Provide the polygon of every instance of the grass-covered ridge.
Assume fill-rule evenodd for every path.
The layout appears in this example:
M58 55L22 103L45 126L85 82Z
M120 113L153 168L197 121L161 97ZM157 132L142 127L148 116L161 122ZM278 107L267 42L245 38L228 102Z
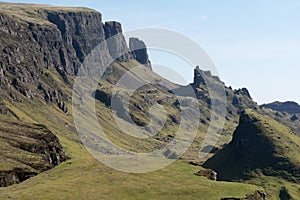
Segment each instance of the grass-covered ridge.
M32 4L14 3L0 2L0 13L2 13L19 20L21 22L27 22L41 24L49 24L48 20L46 18L46 13L49 12L56 12L61 13L65 12L76 13L80 12L89 13L97 13L97 11L92 9L81 7L64 7L54 6L43 4Z
M246 110L242 115L240 119L240 123L233 136L233 140L213 157L207 161L204 165L217 171L221 180L231 180L258 184L259 185L264 186L271 199L278 199L280 191L284 188L289 188L288 191L295 196L299 195L300 171L300 158L299 154L300 148L300 138L296 135L287 127L268 117L258 114L252 110Z

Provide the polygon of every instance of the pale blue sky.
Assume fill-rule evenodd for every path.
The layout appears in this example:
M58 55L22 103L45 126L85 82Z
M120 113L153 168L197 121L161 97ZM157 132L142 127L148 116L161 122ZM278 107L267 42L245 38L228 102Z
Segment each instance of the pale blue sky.
M178 0L166 1L160 0L144 1L130 0L126 1L96 0L75 1L71 0L62 1L46 0L42 1L36 0L17 1L17 2L40 3L69 6L84 6L99 10L103 15L103 20L114 20L122 22L124 31L147 27L165 28L179 32L193 39L203 47L214 61L222 80L234 88L247 87L254 99L260 103L271 102L277 100L292 100L300 102L300 96L298 92L300 68L300 1L296 0L229 0L225 1L209 0L194 0L186 1ZM180 62L172 60L168 55L159 55L155 52L151 54L151 62L172 66L180 72ZM187 80L191 80L192 74L191 67L182 72Z

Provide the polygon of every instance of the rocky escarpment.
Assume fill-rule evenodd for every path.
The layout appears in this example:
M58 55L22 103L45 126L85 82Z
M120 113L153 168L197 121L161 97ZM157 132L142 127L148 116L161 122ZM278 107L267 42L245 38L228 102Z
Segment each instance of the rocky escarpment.
M122 28L120 23L113 21L109 21L111 22L105 22L104 28L105 32L106 40L108 48L110 54L114 60L121 62L127 62L131 59L133 59L133 57L129 50L126 42L124 37L122 33Z
M198 65L194 70L194 81L189 85L194 89L196 97L206 102L210 106L212 101L210 92L215 92L219 95L226 95L227 106L227 110L228 116L236 116L240 114L244 109L250 108L255 110L259 109L257 104L253 100L250 95L249 91L245 88L235 90L230 87L225 86L225 83L221 81L219 77L214 75L209 71L202 71ZM185 93L185 87L181 87L178 91L184 95ZM224 87L225 92L217 91Z
M38 10L36 14L41 14L37 18L38 21L22 21L4 12L0 14L0 20L1 28L0 33L1 37L0 48L4 52L0 54L1 87L12 94L11 98L19 102L22 98L35 99L43 99L48 103L54 103L65 112L67 112L66 102L69 100L62 90L53 79L49 71L54 70L61 76L66 83L70 82L69 77L76 74L84 58L96 45L105 40L100 14L96 12L56 12L49 10ZM18 93L23 96L17 96Z
M0 157L1 161L0 168L0 187L4 187L21 182L29 178L54 167L67 160L68 158L64 153L62 147L54 134L43 125L26 123L18 121L4 120L0 120Z
M218 82L222 83L219 78L219 77L212 75L210 71L205 71L201 70L199 66L196 66L195 70L194 68L194 80L192 84L193 87L196 88L200 87L202 85L207 85L207 81L211 81L208 79L210 78L216 81L217 82Z
M121 23L115 22L107 22L103 25L101 13L90 9L74 8L56 9L50 6L42 6L36 7L28 5L14 4L0 4L0 48L1 52L0 59L0 80L2 89L9 92L9 98L15 101L22 101L23 98L34 99L43 99L48 103L53 103L66 113L68 112L67 103L71 98L63 92L63 90L52 77L51 73L57 73L67 85L72 83L72 76L77 75L79 68L86 57L97 45L102 44L101 54L99 54L99 62L104 62L109 59L119 57L114 61L121 62L126 62L135 57L130 52L122 33ZM19 10L16 15L15 10ZM117 36L110 39L108 39L113 36Z
M149 57L147 52L147 48L144 42L140 40L137 38L130 38L129 42L129 46L131 51L134 58L135 59L140 63L144 65L151 70L152 70L151 61L150 63Z

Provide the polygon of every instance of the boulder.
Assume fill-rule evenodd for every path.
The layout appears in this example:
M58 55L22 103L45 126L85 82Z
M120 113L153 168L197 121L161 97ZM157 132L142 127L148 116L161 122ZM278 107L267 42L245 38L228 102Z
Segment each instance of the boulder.
M197 176L201 176L205 177L210 180L215 181L217 181L217 173L214 171L210 169L205 169L201 170L194 174Z

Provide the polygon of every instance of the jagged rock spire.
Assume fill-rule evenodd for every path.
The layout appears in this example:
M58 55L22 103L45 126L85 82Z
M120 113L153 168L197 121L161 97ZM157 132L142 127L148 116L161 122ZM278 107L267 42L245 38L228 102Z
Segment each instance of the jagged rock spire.
M152 70L151 61L150 63L149 57L147 52L147 48L145 44L142 40L140 40L137 38L130 38L129 41L129 45L131 52L131 53L136 60L147 67L148 69Z
M110 22L105 22L104 28L106 40L107 40L107 44L110 55L114 58L117 58L117 61L122 62L127 62L134 57L129 53L129 51L128 47L122 32L122 28L121 23L114 21L108 21Z
M199 66L196 66L195 70L194 68L194 80L193 84L195 87L199 87L202 83L203 84L205 85L206 83L204 78L203 77L203 72L204 71L200 70Z

